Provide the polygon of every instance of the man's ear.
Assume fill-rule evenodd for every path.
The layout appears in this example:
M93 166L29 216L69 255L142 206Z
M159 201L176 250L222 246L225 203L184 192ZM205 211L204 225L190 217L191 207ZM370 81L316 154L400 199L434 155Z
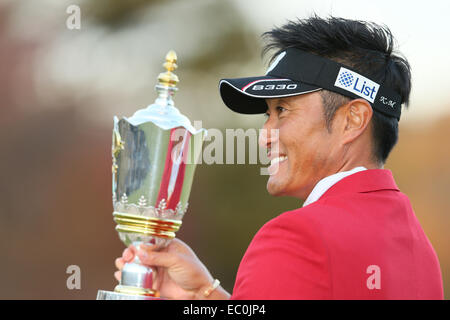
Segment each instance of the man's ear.
M362 99L356 99L349 102L343 106L342 110L343 124L343 128L342 143L345 144L349 143L353 141L364 133L369 124L373 114L373 110L370 104L366 100Z

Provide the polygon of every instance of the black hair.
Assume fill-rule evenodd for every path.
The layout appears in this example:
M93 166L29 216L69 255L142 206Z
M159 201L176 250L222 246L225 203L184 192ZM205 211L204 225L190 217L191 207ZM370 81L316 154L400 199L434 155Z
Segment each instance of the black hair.
M290 21L286 24L263 34L263 38L267 39L269 43L264 47L263 55L272 50L276 51L272 56L271 61L280 53L288 48L295 48L325 57L348 66L362 74L377 82L382 82L401 95L403 105L408 106L411 87L411 75L410 66L406 58L394 50L394 38L389 28L375 23L334 17L322 18L315 15L307 19L300 19L296 21ZM372 118L373 154L374 160L384 164L390 152L398 140L398 122L396 118L386 116L374 110ZM328 130L331 130L331 124L337 109L351 99L340 94L326 90L320 90L324 107L324 115Z

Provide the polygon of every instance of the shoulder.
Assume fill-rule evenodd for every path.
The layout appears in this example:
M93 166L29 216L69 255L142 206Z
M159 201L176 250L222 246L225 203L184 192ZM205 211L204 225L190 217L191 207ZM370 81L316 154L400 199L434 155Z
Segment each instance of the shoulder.
M318 299L329 298L329 286L330 282L328 254L318 227L308 213L310 209L303 208L283 213L266 223L257 233L250 244L240 264L233 293L233 299Z
M304 256L310 256L326 255L325 245L326 241L326 233L324 234L320 216L324 206L319 207L316 205L285 212L265 223L256 234L253 239L249 247L250 251L254 250L258 251L273 248L272 254L285 255L285 257L295 259Z
M292 233L305 239L309 238L312 239L317 239L321 236L320 232L323 225L321 222L325 217L332 214L338 209L332 204L328 204L324 202L318 202L307 206L290 211L285 212L272 219L265 224L263 226L258 232L255 237L270 234L274 232Z
M320 210L316 206L312 206L289 211L283 213L269 221L257 232L250 245L248 251L250 253L255 253L261 257L266 256L270 256L288 261L305 262L307 259L310 264L314 260L319 261L323 261L327 255L326 244L327 241L318 214Z
M342 214L339 213L340 209L333 205L322 202L316 202L308 206L285 212L265 223L256 234L249 246L246 254L251 258L256 257L270 261L274 261L279 258L285 261L295 261L304 265L306 261L310 265L316 265L324 263L328 259L329 253L333 246L334 233L341 234L346 223L344 219L340 221L338 217L342 218ZM269 256L275 259L268 259Z

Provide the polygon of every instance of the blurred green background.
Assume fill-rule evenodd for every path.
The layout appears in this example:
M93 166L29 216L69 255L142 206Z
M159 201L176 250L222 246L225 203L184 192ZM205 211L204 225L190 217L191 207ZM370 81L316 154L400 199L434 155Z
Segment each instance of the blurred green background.
M305 17L315 9L320 13L339 13L339 1L279 1L286 15L279 9L271 12L270 1L254 2L198 0L178 0L0 1L0 144L2 148L0 160L0 247L2 253L0 299L95 299L98 289L111 290L116 286L114 261L124 248L117 235L112 217L111 186L111 133L113 116L131 116L134 111L154 102L156 78L162 70L163 58L170 48L178 53L179 91L175 97L176 106L192 120L202 120L204 128L260 128L264 116L246 116L233 113L222 104L217 88L220 78L264 74L267 58L261 59L261 32L294 16ZM445 137L450 136L449 83L440 83L439 95L429 91L423 81L431 71L422 67L431 63L429 54L415 49L412 44L423 47L428 40L411 31L400 41L412 55L413 79L413 101L400 122L400 140L385 167L392 170L400 189L410 197L417 216L439 257L444 280L444 292L448 300L450 287L449 218L450 204L450 149ZM259 175L260 165L203 165L197 167L188 211L177 236L190 245L216 278L231 292L239 262L254 234L265 222L283 212L300 207L300 200L289 198L272 198L265 189L267 177ZM66 286L66 267L77 264L81 269L81 290L69 290ZM81 9L81 30L70 30L66 27L67 7L76 3ZM354 10L342 16L354 17L365 5L354 2ZM414 17L396 18L398 24L415 24ZM433 67L448 70L448 61ZM413 14L422 8L409 2ZM393 18L387 15L385 20L375 21L388 24ZM445 43L433 43L434 48L441 48ZM438 11L441 2L436 2L434 10Z

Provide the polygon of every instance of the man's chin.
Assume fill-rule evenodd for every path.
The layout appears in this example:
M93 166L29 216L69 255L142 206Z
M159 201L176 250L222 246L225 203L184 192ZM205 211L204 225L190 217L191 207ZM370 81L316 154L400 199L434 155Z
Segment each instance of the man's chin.
M271 196L280 196L284 195L283 190L284 192L284 188L280 185L273 181L269 178L269 180L267 183L266 189Z

